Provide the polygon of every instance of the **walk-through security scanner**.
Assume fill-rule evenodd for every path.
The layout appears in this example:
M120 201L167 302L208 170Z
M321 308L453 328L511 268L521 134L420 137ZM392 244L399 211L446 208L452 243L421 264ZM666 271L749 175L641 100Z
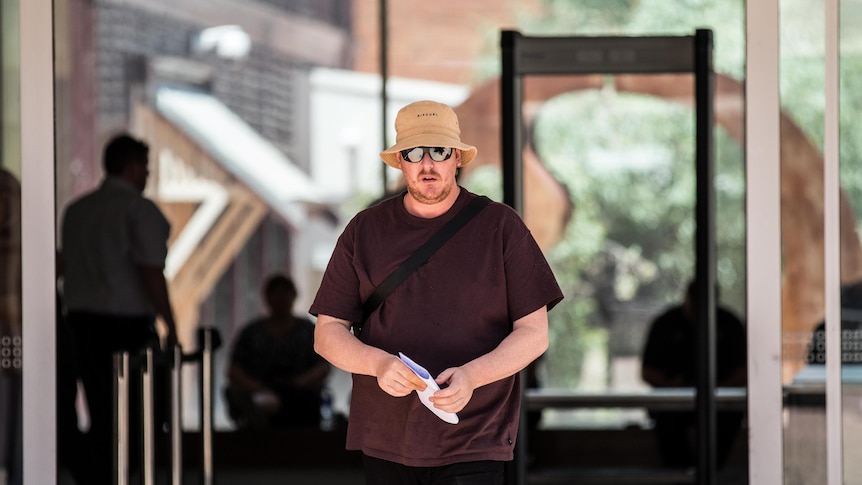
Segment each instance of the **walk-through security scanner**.
M716 483L716 455L715 304L715 220L713 180L714 168L714 147L713 143L714 105L713 35L711 30L698 30L691 36L613 37L529 37L515 31L506 30L501 33L502 72L501 77L501 129L504 202L523 215L523 148L522 85L524 76L604 74L641 74L692 73L695 82L696 194L695 277L699 286L697 290L698 301L707 303L698 307L698 344L700 359L698 363L698 384L695 397L698 430L697 483L703 485ZM527 484L526 455L528 440L526 426L521 425L515 452L515 462L507 477L509 483ZM522 406L521 422L526 423L526 406Z

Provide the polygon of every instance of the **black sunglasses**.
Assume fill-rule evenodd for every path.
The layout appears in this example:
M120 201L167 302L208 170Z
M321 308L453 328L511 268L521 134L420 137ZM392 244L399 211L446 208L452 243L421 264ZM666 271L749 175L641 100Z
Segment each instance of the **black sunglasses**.
M412 148L406 149L400 152L403 159L412 163L418 163L424 158L424 154L428 153L433 161L438 162L442 162L449 159L453 152L453 148L447 147L416 147Z

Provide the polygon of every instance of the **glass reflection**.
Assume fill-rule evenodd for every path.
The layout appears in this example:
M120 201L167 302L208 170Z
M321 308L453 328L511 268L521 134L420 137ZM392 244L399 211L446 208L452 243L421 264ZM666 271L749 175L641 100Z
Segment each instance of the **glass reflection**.
M858 138L859 120L843 108L849 104L856 105L862 97L862 87L858 74L862 66L861 34L854 28L862 19L862 11L858 2L840 1L839 6L841 14L839 44L840 81L839 100L842 107L839 121L840 165L840 186L847 195L849 210L855 216L850 220L842 220L842 234L860 234L862 219L862 168ZM862 484L862 463L858 458L862 452L862 292L855 287L851 294L842 293L841 304L842 413L844 484ZM858 262L862 255L862 248L846 252L842 247L842 281L862 281ZM845 263L858 263L851 269Z
M279 270L293 275L300 293L295 311L305 310L327 260L337 226L380 195L379 89L357 89L377 82L376 2L290 2L265 0L269 8L237 8L231 12L232 28L216 25L223 14L168 0L119 2L64 1L68 8L57 9L57 192L58 214L69 200L92 187L100 177L98 148L113 129L129 127L153 146L153 173L148 185L174 227L167 271L176 300L180 337L187 351L195 350L195 328L209 325L222 331L226 345L216 356L217 426L222 432L234 429L222 398L227 355L244 324L262 311L257 291L267 274ZM688 79L622 78L612 84L599 75L547 97L537 119L537 159L548 164L530 173L545 183L532 186L525 219L566 280L569 308L554 311L554 343L537 372L543 386L600 392L647 391L639 375L639 358L649 320L678 299L693 269L692 113L686 104ZM743 194L740 112L743 69L742 2L652 2L536 2L534 11L513 13L500 2L483 2L481 29L473 16L451 15L446 23L429 22L406 2L390 2L391 73L407 88L388 91L392 113L417 94L459 106L459 116L488 123L463 123L482 132L461 135L482 144L479 151L490 155L463 172L463 183L473 191L500 196L498 112L482 100L495 97L498 53L487 45L497 40L500 27L517 24L536 35L662 34L689 35L708 18L717 38L716 62L731 87L719 104L718 185L721 299L741 316L744 311ZM611 428L650 425L642 409L603 409L570 414L545 411L543 426ZM349 377L334 372L331 380L338 412L348 412ZM195 374L189 373L184 424L193 429L198 421ZM457 40L457 32L465 33L457 48L427 48L428 35ZM672 93L666 101L649 91L670 85ZM599 130L587 124L564 125L570 119L601 122ZM292 167L275 175L267 167ZM450 8L447 2L422 8ZM282 157L249 156L282 152Z
M14 1L0 2L0 82L0 112L2 116L0 136L0 482L16 485L22 483L22 384L21 251L20 116L19 106L18 3Z
M21 463L22 413L21 402L22 396L21 283L20 183L13 173L0 165L0 431L0 473L5 472L10 483L20 483Z
M782 56L781 61L783 121L782 138L782 149L782 185L784 194L782 209L784 257L784 379L787 398L785 412L785 483L821 483L826 481L827 469L825 389L827 358L841 358L844 483L862 483L857 456L861 447L862 422L860 410L862 382L859 366L862 347L859 316L862 273L862 250L858 227L862 212L862 172L859 167L858 120L843 107L858 104L862 90L858 85L859 51L859 32L851 27L859 18L859 7L853 2L841 2L839 119L840 169L840 193L831 195L839 197L840 247L824 247L822 201L824 106L824 49L823 23L811 22L811 15L823 16L823 9L812 11L806 3L796 0L782 0ZM824 322L823 253L840 255L840 349L826 350L825 331L830 322Z

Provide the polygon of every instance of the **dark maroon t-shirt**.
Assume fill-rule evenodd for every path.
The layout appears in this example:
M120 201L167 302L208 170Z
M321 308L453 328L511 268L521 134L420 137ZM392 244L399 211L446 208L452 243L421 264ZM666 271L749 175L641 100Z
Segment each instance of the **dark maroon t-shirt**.
M550 309L564 297L540 249L516 212L501 203L491 203L445 244L430 259L396 289L366 321L360 338L366 343L395 354L403 352L424 367L435 377L446 368L460 366L494 349L512 331L512 322L545 306ZM354 375L346 448L362 450L367 455L412 466L439 466L457 462L480 460L511 460L518 426L520 395L518 375L476 389L470 402L459 414L460 424L446 424L421 404L415 393L396 399L380 389L374 376ZM322 314L357 322L362 316L362 303L389 274L475 196L462 188L457 201L447 213L431 220L413 216L404 209L402 196L394 197L357 214L341 234L309 313Z

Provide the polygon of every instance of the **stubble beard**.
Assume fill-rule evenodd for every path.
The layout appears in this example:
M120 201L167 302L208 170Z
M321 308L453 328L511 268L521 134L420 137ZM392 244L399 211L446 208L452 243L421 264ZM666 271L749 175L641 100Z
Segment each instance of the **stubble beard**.
M453 185L452 183L447 183L442 186L441 190L434 195L426 195L421 188L421 183L414 181L412 181L407 184L408 193L418 202L424 204L431 204L438 203L446 199L452 191ZM420 174L419 179L423 176Z

